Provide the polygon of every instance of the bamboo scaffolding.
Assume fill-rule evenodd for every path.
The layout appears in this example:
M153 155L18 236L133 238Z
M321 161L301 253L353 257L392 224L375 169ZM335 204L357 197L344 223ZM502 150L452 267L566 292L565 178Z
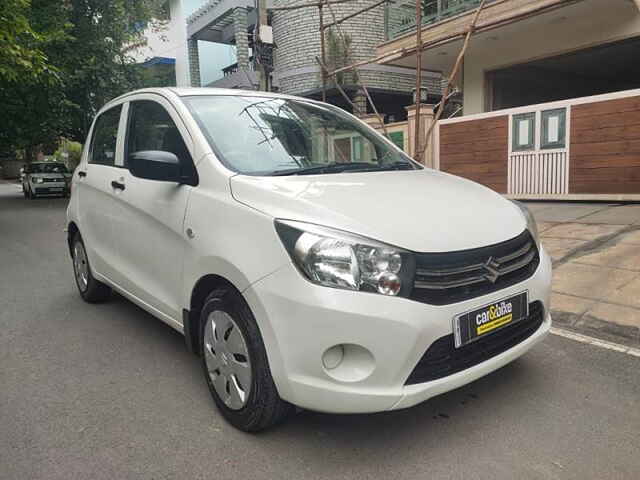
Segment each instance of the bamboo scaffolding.
M323 8L323 3L318 4L319 18L319 28L320 34L321 52L321 56L323 64L326 60L325 31L324 25ZM327 74L325 69L322 69L321 73L322 89L322 101L326 103L326 92Z
M388 136L387 128L384 119L377 109L377 108L365 84L361 80L360 74L356 66L353 70L356 78L356 84L361 87L379 122L385 135ZM335 25L344 45L345 49L349 48L348 42L346 41L346 37L340 25L341 21L338 21L336 14L330 4L327 4L333 20L333 25ZM358 13L362 13L371 9L372 7L367 9L363 9ZM386 2L379 2L374 6L378 6ZM321 25L321 29L329 28L327 26ZM323 65L325 60L323 57ZM343 20L348 17L344 17ZM326 73L322 73L326 76ZM365 110L364 114L366 114Z
M364 66L368 64L381 62L383 60L389 62L401 59L416 53L417 47L404 47L390 51L367 60L359 61L352 64L329 72L327 77L332 77L339 73L350 70L354 67ZM528 10L508 18L503 18L493 21L487 21L475 29L475 33L479 33L522 20L535 15L541 12L566 6L566 3L559 6L553 7L545 5ZM442 36L435 40L423 42L422 49L432 48L449 43L459 38L464 38L468 30L459 30L445 36ZM579 0L567 0L567 3L575 3Z
M452 84L456 77L469 44L470 39L475 30L476 25L480 14L487 0L482 0L469 26L462 48L459 53L453 68L448 78L446 87L442 95L442 99L432 123L426 133L425 144L421 156L424 156L429 146L432 133L443 112Z
M363 114L362 113L359 109L351 100L348 95L340 85L336 83L336 87L343 97L352 108L354 112L358 114ZM327 67L326 66L320 58L316 56L315 58L317 62L323 70L324 71L328 71Z
M397 60L413 54L416 54L416 65L414 139L414 157L419 163L429 148L433 130L442 115L453 85L467 50L471 36L477 31L477 22L487 0L482 0L475 13L467 30L461 30L428 42L422 42L422 0L416 0L416 46L397 49L367 60L359 61L330 71L326 64L325 30L335 26L348 55L349 45L340 24L386 3L393 3L393 0L382 0L338 19L332 5L347 3L356 0L323 0L319 2L271 8L272 11L285 11L313 7L318 8L321 49L321 58L315 57L316 62L321 66L322 100L326 101L327 80L343 72L354 71L356 83L362 89L384 132L388 136L387 128L366 86L360 79L359 67L384 60L388 61ZM426 48L430 48L453 41L464 36L463 44L449 77L435 116L424 137L421 135L421 119L422 53ZM530 15L545 7L540 7L508 18L482 24L482 30L493 28L502 24L512 22ZM355 113L359 115L365 114L349 97L342 87L335 81L336 88ZM324 7L329 10L333 22L324 24ZM425 145L420 145L423 137ZM640 4L640 0L635 1Z
M421 104L421 91L422 69L422 0L415 0L416 20L416 63L415 98L414 127L415 125L414 136L414 159L419 162L421 157L420 140L420 132L421 120L420 116Z

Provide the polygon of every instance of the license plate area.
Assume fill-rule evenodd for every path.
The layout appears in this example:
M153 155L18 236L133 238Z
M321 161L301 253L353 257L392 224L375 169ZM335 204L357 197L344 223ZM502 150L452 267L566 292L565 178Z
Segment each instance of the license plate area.
M460 347L485 337L505 327L516 323L528 317L528 291L509 296L475 309L456 316L453 322L454 339L456 348Z

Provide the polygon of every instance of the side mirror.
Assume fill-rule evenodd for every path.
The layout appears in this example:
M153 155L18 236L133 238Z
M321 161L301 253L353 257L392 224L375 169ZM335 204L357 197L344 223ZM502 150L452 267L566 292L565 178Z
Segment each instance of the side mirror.
M139 151L134 153L129 156L128 164L131 174L137 177L145 179L178 183L182 183L180 172L180 163L178 157L171 152L147 150L149 151Z

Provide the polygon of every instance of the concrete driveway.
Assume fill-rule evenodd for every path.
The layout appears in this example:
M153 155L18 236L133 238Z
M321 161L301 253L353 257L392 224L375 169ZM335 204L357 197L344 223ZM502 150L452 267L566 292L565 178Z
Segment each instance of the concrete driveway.
M63 232L65 200L24 200L17 185L0 185L0 436L0 478L4 480L141 479L493 479L640 479L640 407L640 358L553 335L520 360L472 384L408 410L382 414L338 416L302 411L281 427L259 435L245 435L226 424L215 409L203 379L198 359L185 351L182 336L117 295L104 305L89 305L81 301L75 289Z
M538 221L543 244L554 260L554 274L552 306L556 323L571 329L635 347L640 346L640 204L602 204L533 202L528 204Z

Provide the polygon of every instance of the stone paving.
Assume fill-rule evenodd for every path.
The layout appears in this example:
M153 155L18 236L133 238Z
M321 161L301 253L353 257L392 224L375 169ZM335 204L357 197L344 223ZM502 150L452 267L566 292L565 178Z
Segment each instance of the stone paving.
M619 205L615 204L552 203L530 202L529 206L537 218L543 244L554 261L552 308L556 325L611 340L635 346L640 345L640 204Z

